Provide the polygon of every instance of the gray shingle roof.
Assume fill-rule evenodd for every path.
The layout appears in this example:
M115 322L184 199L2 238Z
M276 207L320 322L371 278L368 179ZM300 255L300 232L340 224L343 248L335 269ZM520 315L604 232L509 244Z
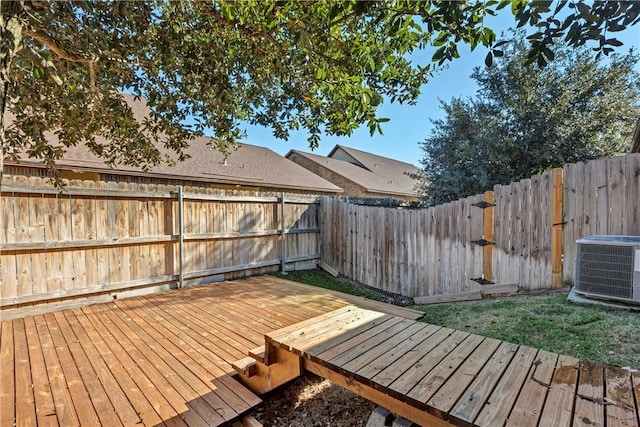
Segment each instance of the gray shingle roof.
M329 153L328 157L333 157L338 150L342 150L367 169L376 175L384 178L388 181L392 181L396 190L408 195L416 195L415 187L417 183L415 179L410 176L410 174L417 174L420 170L414 165L360 150L355 149L341 145L336 145L333 150Z
M241 145L236 151L232 151L226 162L223 154L207 145L213 139L206 137L198 137L190 141L190 145L186 152L192 157L182 162L176 162L175 166L159 165L150 172L145 172L136 167L126 166L119 166L113 169L106 165L103 160L91 153L83 144L68 148L63 159L56 162L59 168L117 174L132 175L207 182L230 185L257 186L281 189L312 191L327 193L341 193L342 189L267 148L246 144ZM125 95L125 99L132 105L135 116L139 119L145 116L149 111L144 101L135 101L131 95ZM21 159L20 165L36 165L41 162L25 157ZM49 138L55 143L55 136L50 134Z
M374 168L374 172L346 161L295 150L291 150L285 157L290 158L293 156L301 156L344 177L367 190L368 192L393 195L406 196L411 196L416 194L413 190L414 182L408 185L404 179L399 182L390 177L386 177L378 173L378 169ZM391 160L379 156L375 157L387 160Z

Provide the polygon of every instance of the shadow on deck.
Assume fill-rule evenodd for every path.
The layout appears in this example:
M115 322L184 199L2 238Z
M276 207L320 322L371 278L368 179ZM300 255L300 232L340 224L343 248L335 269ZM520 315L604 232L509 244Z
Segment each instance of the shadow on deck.
M163 425L216 426L237 420L259 403L260 399L231 376L236 374L230 363L245 356L247 352L263 343L265 334L340 308L353 303L414 318L421 313L267 276L201 287L170 291L73 309L3 321L0 330L0 425L53 425L74 426Z
M347 306L285 328L265 334L265 344L261 351L253 350L254 356L242 359L234 365L247 387L261 394L299 375L304 369L340 385L417 424L428 426L512 426L516 427L541 426L638 426L640 403L640 373L611 366L599 364L428 324L353 306Z

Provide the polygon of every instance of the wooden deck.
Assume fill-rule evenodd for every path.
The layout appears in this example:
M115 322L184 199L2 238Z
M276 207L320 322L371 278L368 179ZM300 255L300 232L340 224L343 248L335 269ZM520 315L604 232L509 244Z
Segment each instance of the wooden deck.
M299 284L269 276L263 276L202 287L172 291L57 312L3 321L0 334L0 425L92 426L145 425L215 426L237 419L262 401L232 377L233 370L230 363L246 355L249 350L263 343L265 334L354 303L378 310L384 310L416 319L420 313Z
M639 426L640 373L611 366L602 365L544 351L355 307L345 307L335 311L265 335L265 352L288 352L300 358L291 362L328 379L420 425L437 426L451 425L466 426L549 426ZM280 361L292 360L280 355L274 366L274 373ZM251 388L252 381L261 384L257 379L242 377Z

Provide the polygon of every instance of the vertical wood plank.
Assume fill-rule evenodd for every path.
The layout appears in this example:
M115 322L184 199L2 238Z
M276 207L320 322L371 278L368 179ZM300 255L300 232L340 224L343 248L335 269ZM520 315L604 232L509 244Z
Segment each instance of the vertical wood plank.
M542 175L542 183L540 191L541 203L541 222L540 227L542 231L541 276L539 284L539 289L543 289L552 286L552 236L553 232L552 209L553 196L554 192L553 187L553 174L550 170Z
M140 212L140 208L139 204L141 203L140 199L132 198L128 200L128 216L129 214L128 223L129 227L128 234L132 237L140 237L140 220L139 216ZM141 245L131 245L129 250L130 258L130 280L136 280L141 279L140 272L140 249Z
M96 210L96 197L88 197L84 199L83 208L85 232L85 239L95 240L97 235L96 225L97 227ZM96 248L89 248L85 250L86 280L86 286L91 287L99 285L97 265L98 260ZM91 185L88 181L84 181L83 187L88 187Z
M494 243L494 207L489 207L483 210L483 238L488 241ZM483 247L483 276L486 280L493 281L493 271L492 267L493 259L493 245L490 244ZM493 191L485 191L483 201L493 204L495 203L495 197Z
M475 277L473 269L473 250L471 240L473 240L472 233L473 222L472 219L472 214L474 207L470 205L473 203L473 195L472 197L468 197L463 200L464 206L462 216L464 231L462 235L462 241L460 242L464 247L464 278L463 276L464 284L463 291L466 292L471 291L473 288L471 279Z
M531 256L532 234L533 232L532 227L531 196L532 189L531 186L531 179L520 180L520 191L519 197L522 216L519 229L522 234L520 249L520 277L519 284L524 289L531 289Z
M622 156L609 159L607 163L608 167L608 182L607 182L609 194L608 206L609 216L609 234L619 235L624 234L624 228L626 208L625 187L625 178L626 158Z
M30 228L29 196L25 194L16 195L14 210L15 220L15 236L17 242L31 242ZM31 271L32 267L31 260L31 251L24 251L16 253L17 281L17 295L22 296L31 295L33 292L33 284L31 278Z
M70 199L71 209L71 226L72 240L83 240L87 239L86 233L85 202L85 198L80 196L75 196ZM78 289L87 288L87 267L86 252L84 249L74 250L73 263L73 268L74 288Z
M461 215L462 205L462 200L457 200L452 203L450 237L452 244L452 258L450 264L450 270L452 274L451 283L452 281L452 293L456 294L461 292L463 281L462 276L463 278L464 263L462 262L463 258L463 247L461 243L462 225Z
M444 210L443 205L434 206L435 222L435 232L434 239L435 237L434 266L434 295L440 295L444 293L443 284L443 266L442 262L443 252L443 238L444 234L443 229L444 224L443 217L444 217L443 210Z
M584 207L583 234L579 237L597 234L597 190L598 180L597 176L598 170L598 162L594 160L586 163L584 169Z
M422 256L425 267L425 287L421 295L426 296L430 296L434 294L434 257L435 251L434 228L434 207L429 207L423 212L426 240L425 245L426 249Z
M559 168L555 168L552 173L552 182L553 194L551 202L552 215L551 222L552 226L551 249L552 287L561 287L563 283L562 277L563 247L562 239L563 221L563 190L564 186L563 179L563 169Z
M0 296L4 298L17 296L17 272L16 255L11 253L5 253L0 251L2 271L0 275ZM14 193L5 193L2 197L2 203L0 203L0 223L0 248L5 243L16 241L15 240Z
M43 242L45 236L44 199L42 194L34 194L29 196L29 214L31 233L31 242ZM41 294L47 292L45 254L40 250L34 250L31 254L31 270L32 292L35 294Z
M107 198L107 226L109 231L108 234L110 239L119 239L120 231L118 224L118 201L113 198ZM122 282L121 278L120 251L117 246L113 246L107 249L108 255L109 268L108 283L120 283ZM107 182L107 188L114 191L117 190L117 182Z
M612 234L610 231L610 187L607 181L609 165L610 159L601 159L596 162L596 215L596 234Z
M626 158L625 183L625 198L626 202L624 220L623 233L629 235L640 235L640 153L628 155Z
M95 202L96 216L96 239L107 239L111 237L110 227L108 221L108 206L107 199L102 197L97 197ZM100 248L96 250L97 263L96 267L97 275L97 284L101 285L109 283L109 248ZM106 183L102 182L96 183L96 189L101 189L106 188Z
M562 237L562 254L563 252L562 271L563 281L573 283L573 277L574 261L575 254L574 250L575 240L575 223L577 219L576 204L578 197L576 193L576 164L566 164L563 169L563 216Z

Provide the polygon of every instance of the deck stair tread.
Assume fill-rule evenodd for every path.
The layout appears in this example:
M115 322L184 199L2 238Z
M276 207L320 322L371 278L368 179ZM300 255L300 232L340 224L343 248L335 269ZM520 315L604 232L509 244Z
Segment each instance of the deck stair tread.
M299 356L304 368L325 377L370 399L421 425L493 426L497 425L520 426L609 425L639 426L640 374L634 371L577 359L537 349L356 307L350 306L265 334L265 346L284 350Z
M261 346L251 349L248 352L248 356L252 358L256 361L259 362L264 363L265 359L265 347L266 346L262 345Z

